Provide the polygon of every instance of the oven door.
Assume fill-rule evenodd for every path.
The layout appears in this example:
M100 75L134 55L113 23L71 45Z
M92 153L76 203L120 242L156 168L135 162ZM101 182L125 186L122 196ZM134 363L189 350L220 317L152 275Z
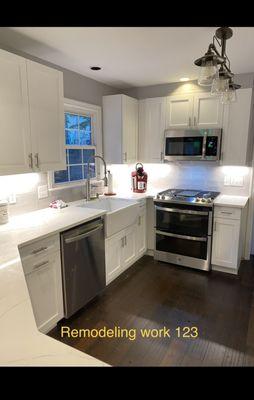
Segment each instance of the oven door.
M207 236L206 238L194 237L173 234L161 231L155 230L155 247L154 258L157 260L180 265L208 271L210 268L211 246L211 236Z
M211 230L212 214L209 210L197 209L193 209L193 207L190 209L182 207L183 208L178 207L171 203L166 205L162 203L162 205L155 205L155 212L156 230L162 231L173 234L178 235L183 235L193 237L205 237L211 234Z

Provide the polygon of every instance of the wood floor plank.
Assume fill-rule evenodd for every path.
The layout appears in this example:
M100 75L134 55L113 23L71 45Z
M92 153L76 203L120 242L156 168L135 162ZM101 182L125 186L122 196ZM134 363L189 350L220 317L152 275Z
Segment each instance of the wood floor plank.
M155 261L150 256L145 256L136 263L107 287L104 293L69 319L60 321L57 327L48 334L52 337L102 360L112 365L126 366L254 366L254 260L244 261L241 265L239 277L214 271L208 273ZM127 338L114 338L110 339L92 338L60 338L60 330L62 325L67 325L75 329L84 328L91 329L104 327L111 328L117 327L137 330L137 339L132 341ZM171 337L151 338L142 338L140 334L141 329L164 329L170 329ZM177 337L176 327L182 328L188 326L198 327L199 335L197 339Z

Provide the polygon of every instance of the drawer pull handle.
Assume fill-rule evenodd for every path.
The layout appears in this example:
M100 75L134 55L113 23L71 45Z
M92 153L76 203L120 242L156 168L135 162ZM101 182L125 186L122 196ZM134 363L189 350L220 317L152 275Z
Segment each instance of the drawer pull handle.
M37 254L42 252L48 249L48 247L42 247L38 249L32 251L32 254Z
M33 270L34 270L47 265L49 264L49 261L45 261L45 262L40 263L34 266L33 265Z
M234 213L231 212L221 211L222 214L232 215Z

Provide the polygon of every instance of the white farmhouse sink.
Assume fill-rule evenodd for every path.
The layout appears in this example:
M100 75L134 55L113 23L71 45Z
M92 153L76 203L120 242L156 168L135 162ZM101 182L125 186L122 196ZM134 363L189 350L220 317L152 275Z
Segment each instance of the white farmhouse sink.
M108 237L135 223L137 216L138 216L139 204L137 201L129 199L111 198L103 198L99 199L90 201L78 206L79 207L96 209L101 210L106 210L107 212L105 216L105 231L106 237Z

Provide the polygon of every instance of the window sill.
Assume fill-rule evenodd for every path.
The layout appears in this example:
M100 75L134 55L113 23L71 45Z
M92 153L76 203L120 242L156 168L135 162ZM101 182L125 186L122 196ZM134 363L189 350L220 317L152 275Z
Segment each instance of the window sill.
M74 184L64 185L57 187L51 187L47 190L50 192L52 192L56 191L69 189L81 187L85 187L85 182L81 182L83 183L78 183Z

